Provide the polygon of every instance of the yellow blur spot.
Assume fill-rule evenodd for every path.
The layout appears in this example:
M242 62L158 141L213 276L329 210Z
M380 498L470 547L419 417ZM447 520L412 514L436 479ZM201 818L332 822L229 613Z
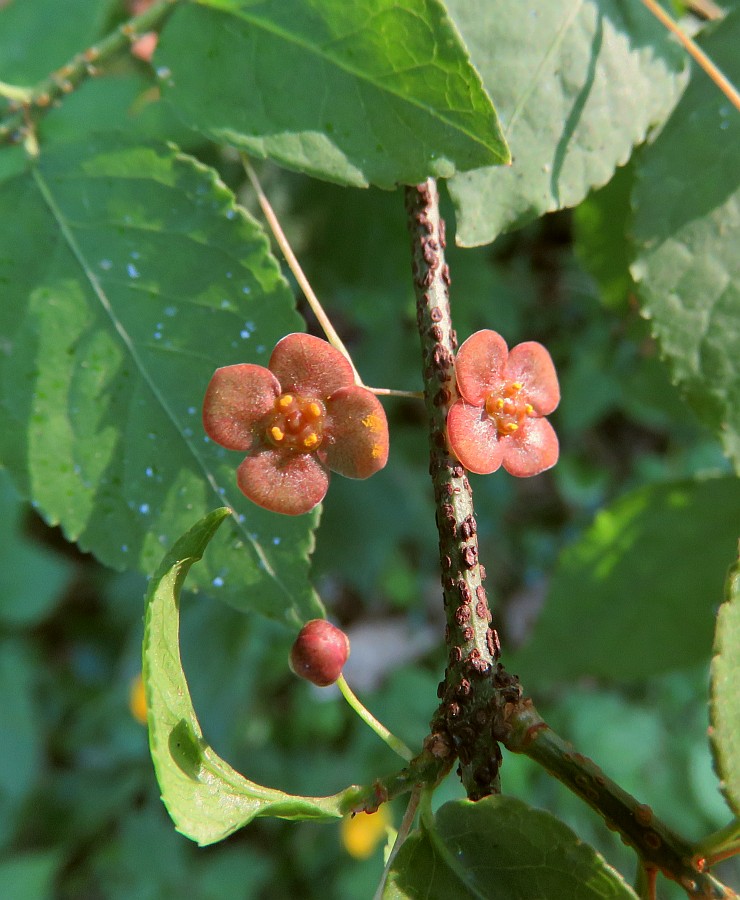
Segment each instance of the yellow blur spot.
M281 408L286 409L290 407L293 403L293 397L289 394L285 394L278 399L278 404Z
M355 859L367 859L372 855L380 843L385 840L388 830L391 825L391 817L387 805L382 805L377 812L370 814L362 812L353 816L348 816L343 819L341 825L341 840L346 851Z
M374 414L370 414L362 419L362 424L369 429L373 431L379 431L382 427L382 420L378 415Z
M371 451L371 456L375 459L380 458L383 454L383 449L382 445L378 444L373 444Z
M526 415L531 415L534 411L534 407L530 404L526 404L525 408L524 408Z
M311 433L303 439L303 444L305 448L310 449L316 446L318 442L318 438L315 433Z
M284 432L277 426L270 427L270 434L273 439L277 442L282 441L285 436Z
M142 725L146 725L147 721L147 709L145 689L142 677L140 673L131 683L129 694L129 709L134 719Z
M504 425L504 427L505 431L509 433L513 433L517 431L519 426L515 423L508 423Z
M514 382L510 385L512 392L520 392L523 386L523 383L519 382Z

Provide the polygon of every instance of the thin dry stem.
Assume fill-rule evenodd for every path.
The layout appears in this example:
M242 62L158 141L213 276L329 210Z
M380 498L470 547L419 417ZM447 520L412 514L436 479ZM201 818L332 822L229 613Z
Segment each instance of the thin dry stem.
M670 17L655 0L640 0L643 4L679 41L687 51L736 108L740 111L740 93L713 62L698 46Z

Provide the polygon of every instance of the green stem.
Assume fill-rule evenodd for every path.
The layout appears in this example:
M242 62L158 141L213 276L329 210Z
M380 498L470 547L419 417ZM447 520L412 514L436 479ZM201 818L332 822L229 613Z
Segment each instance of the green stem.
M394 735L368 711L350 688L342 674L336 683L343 696L349 705L356 713L389 747L406 761L411 761L414 757L413 752L398 738Z
M721 884L704 870L704 865L697 859L694 847L657 818L650 807L641 803L606 776L598 766L557 735L539 715L531 700L524 699L509 710L506 732L498 736L508 750L529 756L575 793L604 818L609 827L619 832L624 842L637 851L644 871L640 887L649 891L641 896L650 897L649 888L652 872L659 871L679 884L689 897L705 900L727 900L736 896L733 891Z
M0 142L18 142L25 139L37 120L65 96L74 91L82 82L96 74L100 65L130 46L141 35L154 30L159 30L179 0L160 0L145 11L117 27L113 32L75 56L67 63L30 89L5 84L0 87L0 95L10 99L8 113L0 122Z
M734 819L732 822L702 839L694 846L695 857L705 860L707 867L732 856L740 853L740 819Z

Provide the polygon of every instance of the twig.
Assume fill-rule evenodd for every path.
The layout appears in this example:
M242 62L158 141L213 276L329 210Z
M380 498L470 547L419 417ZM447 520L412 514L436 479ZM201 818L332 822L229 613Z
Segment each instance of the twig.
M66 64L33 87L27 88L4 84L0 85L0 95L9 99L7 115L0 121L0 144L7 142L18 143L26 139L33 130L34 123L64 97L72 92L84 81L97 73L101 64L128 47L142 34L161 28L179 0L160 0L141 14L130 19L101 40L75 56Z
M395 859L401 847L407 838L414 820L422 792L422 785L415 786L411 793L403 819L399 828L392 848L385 865L380 881L373 897L373 900L381 900L387 879L388 874Z
M524 699L509 709L506 731L498 736L508 750L529 756L579 796L605 819L608 825L619 832L624 842L633 847L638 854L644 871L639 884L644 898L651 898L650 888L652 873L659 871L679 884L689 897L705 900L726 900L736 897L735 893L712 877L695 855L695 848L665 825L647 805L640 803L613 781L591 760L576 751L574 747L558 736L539 715L531 700Z
M655 0L640 0L643 4L679 41L699 65L736 108L740 111L740 94L728 79L713 62L699 47L670 17Z

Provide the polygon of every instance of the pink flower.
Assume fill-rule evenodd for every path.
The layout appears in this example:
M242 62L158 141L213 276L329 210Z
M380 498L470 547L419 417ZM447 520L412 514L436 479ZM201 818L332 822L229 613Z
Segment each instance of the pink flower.
M557 407L560 397L557 375L550 354L540 343L532 342L520 343L509 352L505 341L495 330L481 330L462 343L456 358L455 369L460 397L450 409L447 421L449 446L466 469L479 474L491 474L502 465L511 474L520 477L536 475L550 468L557 462L559 451L558 439L550 423L544 417Z
M371 392L355 384L353 370L344 356L325 341L303 333L293 333L278 341L267 368L252 364L232 365L216 370L207 389L203 409L203 426L211 439L226 448L248 454L237 470L237 483L244 494L256 504L274 512L297 515L310 511L324 498L328 487L330 470L351 478L364 479L383 468L387 461L389 445L387 422L382 406Z

